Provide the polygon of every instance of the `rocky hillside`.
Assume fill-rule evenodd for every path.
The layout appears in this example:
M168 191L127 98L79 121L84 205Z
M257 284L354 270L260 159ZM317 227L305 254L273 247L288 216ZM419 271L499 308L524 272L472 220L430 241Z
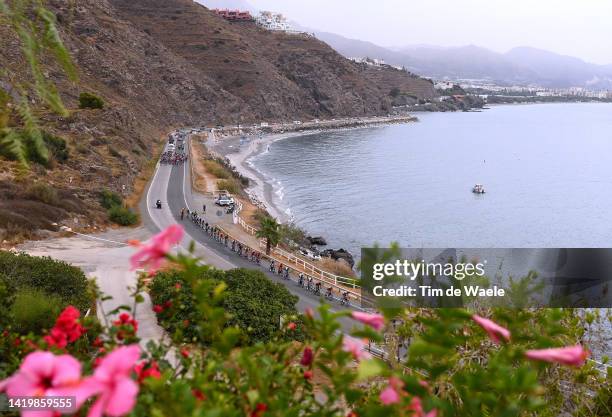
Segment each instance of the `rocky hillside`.
M266 32L251 23L232 25L191 0L48 0L47 7L56 14L61 37L71 53L79 72L79 82L71 83L51 61L45 62L46 76L55 82L71 114L67 119L43 111L39 113L40 124L50 135L66 141L69 157L64 161L55 161L47 168L35 164L28 173L19 172L15 163L0 160L0 241L20 235L28 237L38 229L55 229L54 223L69 223L71 227L85 228L103 225L108 220L98 201L98 193L105 188L129 195L133 192L135 182L156 151L167 131L177 126L242 122L386 114L391 108L390 89L395 82L399 84L414 81L409 75L393 74L394 79L381 84L379 79L367 76L359 65L345 59L323 42L305 36ZM0 66L7 72L0 74L1 86L29 83L27 67L20 51L20 44L8 27L0 25ZM78 109L78 95L88 91L104 99L105 109ZM44 193L37 182L50 187ZM418 94L431 94L433 90L423 89ZM36 105L33 93L29 99Z
M316 39L305 36L269 32L258 27L253 23L231 23L224 21L208 10L190 0L110 0L122 17L179 56L185 59L248 107L252 111L240 115L242 120L248 120L254 116L258 119L292 119L298 117L353 116L388 112L390 103L386 92L373 82L362 75L357 65L344 58L326 44Z

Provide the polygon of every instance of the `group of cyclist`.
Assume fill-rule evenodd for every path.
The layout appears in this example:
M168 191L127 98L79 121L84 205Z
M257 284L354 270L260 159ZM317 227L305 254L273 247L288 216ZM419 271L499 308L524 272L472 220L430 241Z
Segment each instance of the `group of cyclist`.
M179 153L172 151L166 151L161 155L160 159L160 163L162 164L177 165L183 164L187 159L187 155L184 153Z
M236 253L240 256L258 265L261 265L261 253L234 239L216 226L209 224L207 220L197 212L186 209L182 209L180 215L181 221L185 215L197 226L210 236L214 240ZM323 283L299 271L297 283L301 288L303 288L317 296L321 296ZM291 278L289 266L271 259L268 270L280 276L285 280L290 280ZM349 291L339 291L339 300L342 305L350 305ZM330 284L325 290L325 298L331 301L336 299L334 293L334 288Z
M306 275L302 272L299 272L297 284L308 291L311 291L314 295L321 296L322 282L314 279L311 275ZM278 267L272 258L269 265L269 271L281 275L283 279L288 280L290 279L290 268L287 266L279 262ZM349 298L349 291L344 291L340 293L340 303L343 305L347 305L350 303ZM329 300L334 300L334 289L331 285L325 289L325 298Z
M240 256L259 265L261 261L261 253L251 249L247 246L232 238L216 226L209 224L207 220L196 211L191 211L188 209L183 209L181 212L181 219L183 218L185 213L192 222L210 236L214 240L229 248Z

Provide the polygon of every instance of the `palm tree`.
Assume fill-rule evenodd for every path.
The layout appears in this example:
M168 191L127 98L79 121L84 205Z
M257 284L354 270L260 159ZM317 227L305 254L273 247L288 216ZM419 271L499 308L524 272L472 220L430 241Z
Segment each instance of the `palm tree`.
M277 245L280 240L280 234L279 225L275 219L271 217L261 217L260 224L260 229L255 233L258 238L266 238L266 254L269 255L272 246Z

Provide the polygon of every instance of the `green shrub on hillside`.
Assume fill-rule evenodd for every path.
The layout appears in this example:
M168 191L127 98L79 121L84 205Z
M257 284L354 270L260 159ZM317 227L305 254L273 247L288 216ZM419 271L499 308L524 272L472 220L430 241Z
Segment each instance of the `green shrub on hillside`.
M91 93L84 92L79 95L79 108L84 109L88 108L91 109L100 109L104 108L104 100L99 97Z
M65 139L54 135L44 131L43 134L43 138L49 150L57 162L62 163L66 162L69 158L69 151Z
M122 206L113 206L108 210L108 214L111 221L122 226L129 226L137 224L139 220L138 214L134 212L130 209L126 207Z
M52 328L56 318L65 305L59 297L36 289L28 288L23 288L16 293L10 312L11 314L11 323L13 330L21 334L26 334L31 333L40 334L43 330Z
M57 297L61 302L61 306L73 305L83 312L89 309L95 301L95 296L87 279L82 270L64 262L45 257L36 257L21 253L17 254L0 250L0 282L4 288L8 288L9 294L19 294L22 290L34 288L49 297ZM0 308L0 316L9 312L13 303L12 296L2 299L2 308ZM0 288L0 296L3 292Z
M106 209L110 209L114 206L120 206L123 204L123 200L121 196L113 191L107 190L103 190L100 194L100 204Z
M56 206L59 204L59 199L58 195L57 190L51 186L42 182L38 182L30 186L27 190L27 196L32 200L43 202L43 203Z
M139 220L139 215L125 206L122 197L118 194L109 190L103 190L100 195L100 203L107 211L110 220L115 223L124 226L129 226L137 224Z

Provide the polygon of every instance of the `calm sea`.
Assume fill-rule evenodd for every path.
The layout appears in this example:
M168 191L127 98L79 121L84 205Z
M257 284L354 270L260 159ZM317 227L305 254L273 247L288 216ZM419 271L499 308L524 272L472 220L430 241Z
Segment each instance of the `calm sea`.
M315 235L323 235L333 248L343 247L358 255L360 248L376 242L383 246L394 241L405 247L612 247L612 222L609 209L612 205L612 104L543 104L532 105L498 106L478 113L442 113L420 114L418 123L305 135L275 142L267 152L254 158L251 163L269 178L276 190L277 203L293 216L296 223ZM475 183L482 183L488 193L476 196L470 190Z

